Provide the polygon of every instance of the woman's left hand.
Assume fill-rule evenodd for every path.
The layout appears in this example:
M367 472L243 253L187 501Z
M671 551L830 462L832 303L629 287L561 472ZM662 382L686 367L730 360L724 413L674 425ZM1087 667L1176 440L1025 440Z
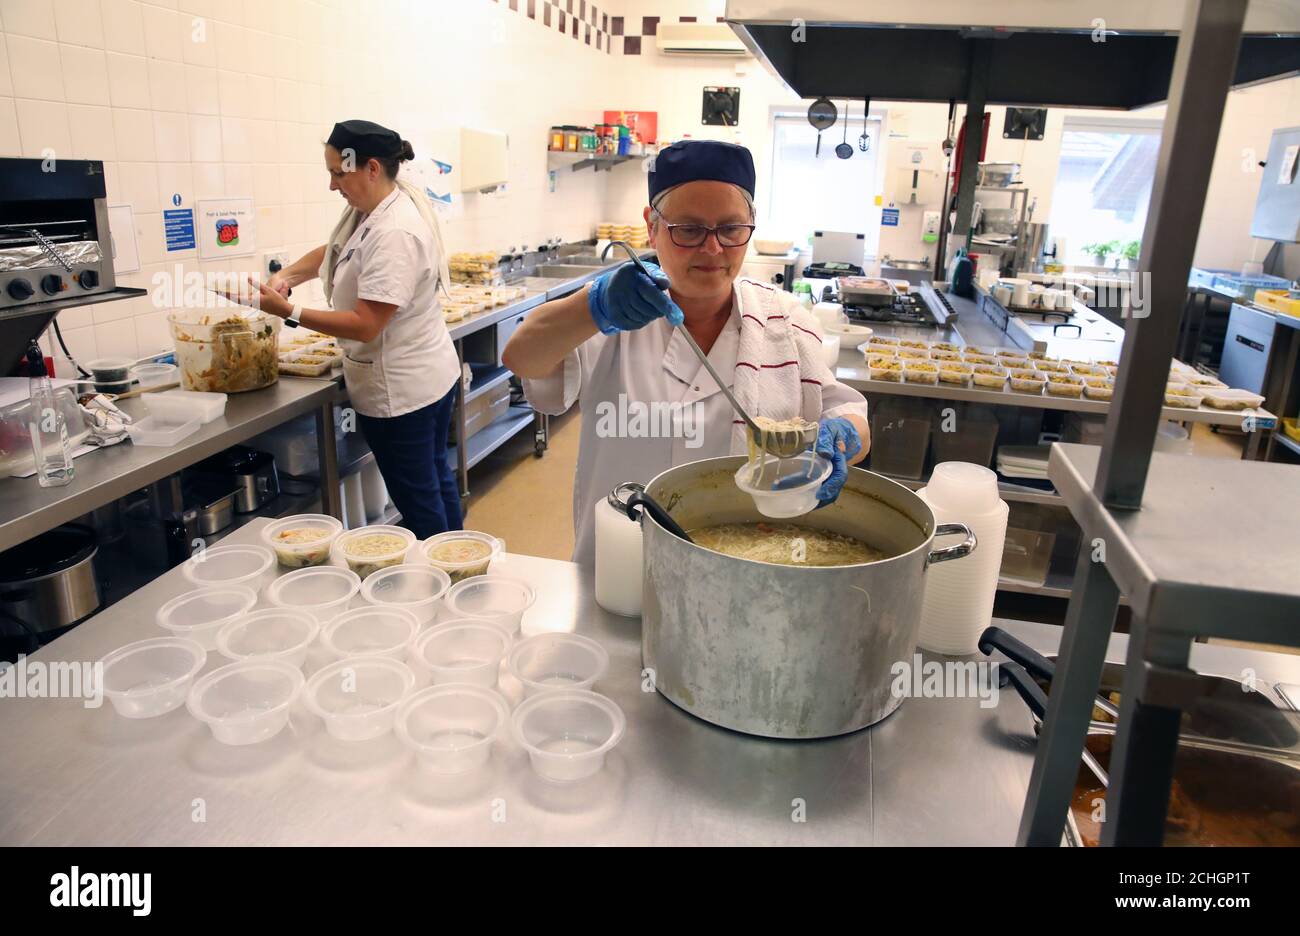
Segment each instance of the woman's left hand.
M848 460L856 456L861 450L861 441L857 429L847 418L834 417L821 421L815 448L817 453L831 460L833 467L831 473L818 490L819 508L834 503L847 479Z
M276 289L267 283L259 283L250 275L248 279L249 291L241 289L237 294L222 290L213 290L219 295L231 302L261 310L278 317L285 318L292 312L293 304Z

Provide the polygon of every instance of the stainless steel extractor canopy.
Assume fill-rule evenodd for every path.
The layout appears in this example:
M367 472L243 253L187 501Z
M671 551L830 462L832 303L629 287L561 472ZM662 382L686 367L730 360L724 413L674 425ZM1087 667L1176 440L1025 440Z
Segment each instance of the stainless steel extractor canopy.
M926 0L922 3L893 0L727 0L726 19L752 52L801 97L863 98L864 93L881 100L941 102L967 99L974 40L987 40L992 52L986 103L999 104L1133 109L1166 100L1177 38L1185 10L1184 0L1089 0L1005 0L976 4L963 0ZM1300 4L1292 0L1251 0L1233 85L1238 87L1300 72Z

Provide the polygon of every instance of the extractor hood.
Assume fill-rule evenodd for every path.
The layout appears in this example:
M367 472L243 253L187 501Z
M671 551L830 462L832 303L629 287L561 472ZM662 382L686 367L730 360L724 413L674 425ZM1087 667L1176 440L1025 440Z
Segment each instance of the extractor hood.
M1089 0L998 0L976 4L963 0L909 0L728 0L725 19L754 54L800 97L862 98L865 94L879 100L941 102L967 98L973 40L988 39L992 52L987 102L997 104L1131 109L1165 101L1183 12L1184 0ZM1252 0L1248 9L1234 87L1300 73L1300 4L1294 0Z

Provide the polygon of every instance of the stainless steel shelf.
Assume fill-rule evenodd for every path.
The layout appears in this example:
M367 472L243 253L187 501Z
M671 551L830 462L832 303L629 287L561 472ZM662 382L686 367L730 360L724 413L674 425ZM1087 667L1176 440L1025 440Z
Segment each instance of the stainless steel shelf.
M1081 528L1085 542L1100 537L1105 545L1105 568L1148 627L1182 635L1212 636L1267 643L1296 644L1300 615L1300 476L1295 465L1153 453L1142 506L1139 510L1110 510L1092 492L1101 450L1093 446L1056 443L1051 450L1048 473Z
M1293 440L1279 429L1274 433L1274 440L1297 455L1300 455L1300 444Z
M1071 594L1071 576L1050 572L1044 584L1039 586L1021 582L1008 581L1000 578L997 587L997 591L1068 599Z
M215 546L228 536L254 520L263 519L278 519L295 514L319 512L321 498L319 488L314 486L310 491L299 494L282 493L273 501L266 505L267 509L236 516L231 525L213 534L203 537L208 548Z
M508 382L513 374L507 368L499 367L490 372L490 376L473 381L470 388L465 395L465 402L468 403L504 382Z
M472 468L510 439L533 422L535 414L531 408L520 406L511 406L505 414L469 438L467 445L467 467ZM455 469L457 462L457 446L449 446L447 454L449 463Z

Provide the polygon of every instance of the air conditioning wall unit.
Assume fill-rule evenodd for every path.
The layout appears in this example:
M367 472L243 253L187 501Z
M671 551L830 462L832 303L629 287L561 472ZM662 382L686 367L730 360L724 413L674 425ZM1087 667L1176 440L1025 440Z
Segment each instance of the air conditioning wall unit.
M739 57L749 55L748 50L726 23L662 23L658 24L657 45L659 52L666 55Z

